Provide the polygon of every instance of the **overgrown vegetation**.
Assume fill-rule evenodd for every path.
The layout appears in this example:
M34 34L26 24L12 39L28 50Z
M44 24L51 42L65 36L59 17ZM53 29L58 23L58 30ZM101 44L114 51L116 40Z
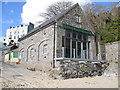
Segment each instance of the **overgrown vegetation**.
M101 40L106 43L108 42L119 41L120 39L119 31L120 29L120 17L117 17L113 19L108 22L105 27L100 33L102 39Z
M86 15L88 18L90 22L93 27L93 28L96 32L96 39L105 43L111 42L118 41L120 40L119 32L120 26L120 17L119 10L120 6L119 8L118 3L112 3L108 5L108 8L105 8L107 7L100 4L85 4L87 5L83 6L84 12L85 10Z

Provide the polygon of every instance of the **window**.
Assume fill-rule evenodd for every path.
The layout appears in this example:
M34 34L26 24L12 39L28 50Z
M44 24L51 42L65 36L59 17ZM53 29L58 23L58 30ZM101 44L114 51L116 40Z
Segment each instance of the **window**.
M83 42L83 58L85 58L86 60L87 56L87 43L85 42Z
M10 35L12 35L12 32L10 32Z
M14 36L14 39L16 39L16 36Z
M67 33L65 33L65 36L62 36L62 52L61 56L67 58L82 58L86 59L89 58L89 53L88 55L89 51L88 38L87 34L76 32L70 31L72 32L68 32L71 33L72 37L70 38L71 37L66 37L70 35ZM66 35L67 34L69 35Z
M23 34L23 38L25 35L26 34Z
M34 56L35 49L33 48L31 48L30 53L31 58L35 57Z
M62 36L62 47L64 47L64 36Z
M16 31L13 33L16 34Z
M66 37L70 37L70 32L68 30L66 33Z
M47 47L48 47L46 43L43 47L43 54L47 54Z
M24 53L25 55L25 52L23 50L21 53L21 58L24 59L25 57Z
M14 36L14 39L16 39L16 36Z
M65 52L65 56L66 58L70 58L70 38L66 38L66 43Z
M9 39L12 39L10 35Z
M76 33L74 31L72 34L72 38L76 39Z
M86 36L84 33L83 38L83 40L86 41L88 40L87 34Z
M81 19L79 15L77 15L75 16L76 22L80 23L81 21Z
M78 34L78 39L81 40L82 40L82 34Z
M78 52L77 50L78 54L77 52L78 58L81 58L81 42L78 42L77 44L78 50L77 48Z

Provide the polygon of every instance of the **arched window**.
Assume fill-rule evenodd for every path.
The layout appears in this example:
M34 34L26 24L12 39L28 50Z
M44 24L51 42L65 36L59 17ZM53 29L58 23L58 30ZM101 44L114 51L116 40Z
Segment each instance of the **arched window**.
M21 51L21 58L24 59L25 57L25 52L23 51Z
M35 49L33 48L31 48L30 53L30 57L33 58L34 57Z
M43 54L47 54L47 50L48 46L46 43L43 47Z

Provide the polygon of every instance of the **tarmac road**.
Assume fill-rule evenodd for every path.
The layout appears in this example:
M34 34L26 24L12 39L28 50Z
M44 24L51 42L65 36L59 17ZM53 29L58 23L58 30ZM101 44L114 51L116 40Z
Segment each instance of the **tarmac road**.
M19 67L19 65L14 64L16 63L12 64L7 63L3 62L0 62L1 67L0 72L1 70L1 78L2 88L23 88L21 87L25 88L23 87L28 88L33 88L38 87L33 83L32 78L34 78L38 76L35 72L27 70L27 69Z
M92 77L70 79L64 80L58 79L54 80L49 77L48 74L40 71L31 71L26 69L26 68L20 66L23 66L18 64L13 63L11 64L3 62L0 62L1 76L0 86L2 83L2 87L1 85L0 87L5 88L118 88L118 77L112 77L98 76L94 77L90 78Z

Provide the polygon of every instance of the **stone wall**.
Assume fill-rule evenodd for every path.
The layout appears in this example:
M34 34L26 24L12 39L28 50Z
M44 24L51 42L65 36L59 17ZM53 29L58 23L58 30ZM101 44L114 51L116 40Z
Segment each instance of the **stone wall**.
M49 27L43 28L45 29L40 30L36 33L32 35L29 38L29 36L25 39L21 41L20 42L19 48L19 52L21 55L25 55L24 58L22 56L21 63L29 65L31 65L30 67L32 66L33 68L46 69L47 66L48 68L53 65L53 61L54 55L53 51L54 49L52 48L55 48L55 53L55 58L57 58L61 57L62 53L62 36L66 35L65 34L65 30L66 31L64 28L60 28L59 25L66 24L76 27L84 29L90 30L92 29L87 21L87 20L82 10L79 6L77 6L73 8L68 12L66 13L58 20L57 20L55 29L53 25ZM91 41L90 48L91 56L90 54L91 58L89 59L95 59L96 55L95 52L96 54L95 47L96 49L94 38L94 36L89 36L89 40ZM47 54L43 54L43 46L46 44L48 44L48 51L47 49L48 53ZM79 15L81 18L81 23L76 22L75 15ZM34 52L33 56L35 56L31 58L30 53L30 51L33 47ZM54 46L54 28L55 30L55 47ZM24 54L21 53L25 52L24 53Z
M58 26L64 24L72 26L79 28L85 29L86 30L90 30L94 35L94 31L89 22L87 19L87 18L84 13L80 7L81 6L77 6L75 7L68 12L59 19L57 23ZM56 33L56 51L57 49L56 56L57 58L61 57L62 51L62 46L61 48L62 44L62 36L65 36L65 33L66 31L69 32L69 30L65 30L64 28L57 27L56 30L57 28ZM88 40L90 41L90 59L96 59L96 52L95 37L93 36L88 36ZM76 15L77 15L81 17L81 22L77 23L79 22L76 22L75 14ZM80 31L79 33L81 33Z
M46 71L51 68L52 68L53 60L53 43L54 33L53 35L54 31L54 25L52 25L48 27L43 30L41 29L38 33L34 34L31 36L21 41L20 40L19 51L19 57L21 54L21 64L25 65L29 68L35 68L41 70L46 70ZM46 52L45 54L43 49L45 44L47 44L47 47Z
M119 54L120 50L118 47L120 42L120 41L116 42L110 43L105 44L105 48L106 56L106 60L110 61L111 60L118 61L118 56L120 56L120 52Z
M119 51L120 53L119 45L120 41L116 41L118 42L114 42L105 44L106 60L108 60L109 64L109 65L106 70L104 74L106 76L117 76L118 74L118 64L119 60L118 62L120 54Z
M56 62L57 64L56 68L54 69L50 76L55 79L56 78L61 78L65 79L72 78L79 78L91 76L91 77L94 76L101 76L106 68L107 68L107 64L108 66L107 62L95 62L81 61L77 61L65 60L63 61L58 61Z

